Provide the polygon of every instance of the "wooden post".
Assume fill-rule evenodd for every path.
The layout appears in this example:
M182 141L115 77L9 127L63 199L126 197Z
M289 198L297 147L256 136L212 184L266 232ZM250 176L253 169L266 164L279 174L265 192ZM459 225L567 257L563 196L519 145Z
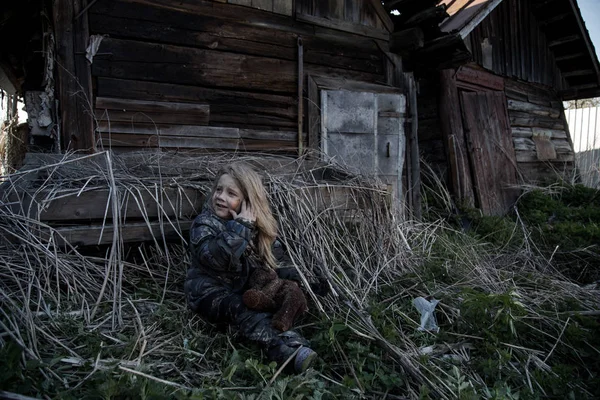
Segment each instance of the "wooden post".
M74 35L76 79L81 93L77 96L78 146L78 150L84 150L88 152L94 152L96 148L94 133L92 86L91 68L86 56L86 51L89 40L89 30L87 6L89 0L74 0L74 9L76 17Z
M413 215L416 220L421 220L421 204L420 181L420 159L418 139L418 130L417 89L413 73L405 73L407 84L406 83L408 105L411 119L410 130L408 137L411 165L410 175L411 179L411 184L410 191Z
M53 20L55 29L57 73L58 77L58 96L60 112L60 133L63 150L77 150L94 151L95 147L93 136L93 121L91 111L91 71L85 59L85 50L89 35L87 21L87 13L83 13L79 19L75 20L75 15L84 9L86 0L55 0L53 10Z
M303 129L304 99L303 92L304 82L303 59L303 45L302 38L298 37L297 43L298 49L298 155L302 156L304 151L303 146Z
M460 103L457 86L454 75L455 70L445 70L440 73L440 87L441 91L439 109L440 111L439 116L450 168L452 192L457 200L462 200L466 206L474 207L474 197L470 165L469 167L468 155L462 121Z

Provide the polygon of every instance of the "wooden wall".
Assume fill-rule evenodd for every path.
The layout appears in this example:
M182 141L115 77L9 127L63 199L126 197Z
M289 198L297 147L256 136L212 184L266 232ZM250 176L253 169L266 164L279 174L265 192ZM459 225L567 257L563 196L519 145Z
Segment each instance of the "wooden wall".
M518 170L525 182L543 182L547 180L555 180L560 176L567 178L572 177L574 166L574 152L562 103L554 91L539 85L531 84L511 79L505 79L505 91L506 95Z
M105 35L92 64L96 116L103 146L111 145L114 149L152 147L276 151L293 152L297 150L298 99L298 38L302 39L304 51L303 75L335 77L374 83L389 83L392 67L385 54L388 44L381 36L379 28L358 29L358 34L351 33L320 20L299 22L287 16L223 2L155 0L98 0L89 10L90 35ZM369 1L354 1L366 9L372 6ZM376 37L371 36L371 29L379 32ZM297 7L304 9L303 2L297 2ZM303 92L306 98L306 78ZM359 12L361 19L367 14ZM355 25L353 20L346 25Z
M473 55L473 60L479 64L499 75L517 78L524 81L542 84L554 88L559 91L568 87L562 77L550 48L550 44L547 40L531 10L530 1L526 0L505 0L483 21L477 26L465 40L467 46Z
M293 0L217 0L217 1L226 3L246 6L275 13L280 14L291 16L293 9Z
M296 0L296 12L299 19L309 21L318 21L318 19L325 19L337 24L337 28L344 29L345 26L355 31L357 25L361 25L363 32L367 32L375 36L380 35L386 35L386 30L393 31L393 27L389 15L382 16L383 8L381 7L376 8L374 4L379 1L365 0Z
M574 153L562 104L557 94L551 89L542 85L529 83L514 79L497 77L504 80L504 92L506 97L519 180L524 183L542 183L560 178L570 179L574 172ZM421 156L429 165L442 181L450 185L448 152L441 126L443 122L440 117L440 102L442 98L439 90L440 82L438 77L431 76L420 81L419 103L419 129L418 133ZM461 75L453 72L448 76Z
M431 168L433 172L439 175L444 182L448 178L447 173L448 169L443 137L440 124L439 109L439 80L433 76L430 80L419 80L418 113L418 136L419 148L422 158ZM427 173L427 168L423 170Z

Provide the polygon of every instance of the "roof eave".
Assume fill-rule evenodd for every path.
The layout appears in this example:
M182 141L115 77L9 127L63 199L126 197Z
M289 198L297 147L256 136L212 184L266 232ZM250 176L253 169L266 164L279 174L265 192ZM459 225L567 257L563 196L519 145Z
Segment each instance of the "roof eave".
M459 31L461 38L464 39L487 17L503 0L491 0L489 3L473 16L469 22L462 27Z

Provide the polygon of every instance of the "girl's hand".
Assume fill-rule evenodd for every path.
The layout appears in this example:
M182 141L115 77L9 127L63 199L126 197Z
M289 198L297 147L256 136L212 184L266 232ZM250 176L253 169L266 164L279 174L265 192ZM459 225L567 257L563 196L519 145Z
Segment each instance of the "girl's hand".
M244 200L241 205L240 213L236 213L234 210L230 210L231 216L232 214L233 219L237 219L240 218L253 224L256 220L256 216L250 204L245 200Z

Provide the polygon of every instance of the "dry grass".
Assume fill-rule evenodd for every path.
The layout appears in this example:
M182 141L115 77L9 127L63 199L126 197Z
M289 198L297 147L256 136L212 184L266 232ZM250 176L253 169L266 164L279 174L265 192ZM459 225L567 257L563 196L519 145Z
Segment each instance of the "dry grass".
M122 228L126 221L120 211L143 193L153 193L160 209L164 209L163 188L194 188L206 192L219 166L235 157L266 168L265 177L282 235L294 264L308 283L316 276L325 276L332 292L324 298L308 290L314 307L303 331L314 334L320 328L343 323L353 339L382 349L386 361L403 379L402 386L389 390L389 398L416 397L425 390L435 397L446 398L464 397L471 389L484 397L490 381L472 362L491 339L484 331L475 335L462 311L487 313L486 307L477 308L477 301L504 301L491 325L513 326L517 335L499 335L495 345L499 352L510 354L512 359L501 370L514 370L510 383L519 382L517 389L543 395L546 387L539 377L553 374L552 361L566 352L584 352L565 340L565 331L577 313L593 313L600 309L599 292L584 289L552 273L552 264L537 253L535 243L525 240L522 248L503 252L452 229L442 221L431 223L408 221L390 211L385 193L367 179L348 175L335 166L327 167L327 175L334 171L335 180L325 184L323 170L308 162L282 158L274 161L255 155L168 156L159 152L119 157L106 152L88 156L71 156L39 168L3 177L4 203L0 203L0 234L4 239L0 247L0 344L15 343L23 350L22 361L38 360L36 371L52 383L52 390L35 387L40 393L75 393L103 372L117 376L138 376L183 394L187 389L211 388L221 393L260 393L278 389L273 371L268 375L248 361L245 368L257 370L257 383L230 367L244 348L185 310L182 288L188 261L186 237L170 243L158 237L154 243L132 246L124 244L117 228L111 244L84 255L78 248L56 246L54 239L58 234L52 226L26 216L32 214L9 205L6 194L20 187L47 193L45 200L100 187L110 189L111 214L107 210L104 222ZM359 356L349 353L342 338L332 336L328 344L337 351L323 357L329 362L315 378L334 391L347 386L345 374L356 386L344 394L380 398L384 394L365 382ZM419 316L409 303L417 296L432 296L443 300L437 311L443 335L416 331ZM324 194L347 188L351 195L340 202ZM165 214L160 216L162 224L177 224L174 218ZM583 394L593 390L572 382ZM426 346L432 346L434 355L423 356ZM515 233L527 237L525 226Z

